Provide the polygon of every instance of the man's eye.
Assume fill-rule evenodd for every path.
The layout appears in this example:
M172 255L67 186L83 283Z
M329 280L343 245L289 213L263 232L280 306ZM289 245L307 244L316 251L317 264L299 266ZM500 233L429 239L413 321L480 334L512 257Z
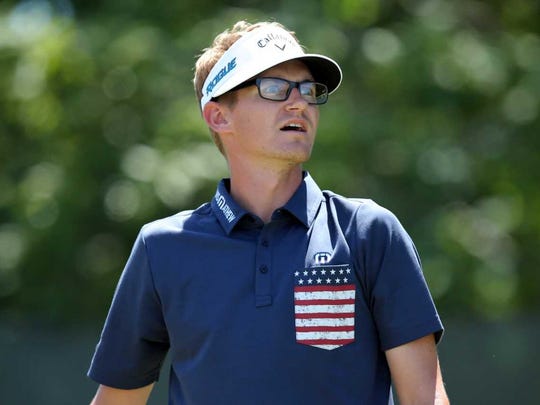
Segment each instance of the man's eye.
M270 85L265 87L264 91L268 93L275 94L277 94L283 92L283 86L277 85L279 84L273 84L275 85Z
M301 91L303 95L316 96L316 90L315 86L311 85L304 85L303 87L302 85Z

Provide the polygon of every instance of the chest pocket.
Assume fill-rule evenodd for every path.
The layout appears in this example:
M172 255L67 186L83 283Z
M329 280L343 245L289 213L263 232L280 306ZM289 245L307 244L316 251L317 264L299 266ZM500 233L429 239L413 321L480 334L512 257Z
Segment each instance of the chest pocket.
M335 265L324 265L306 268L295 272L294 295L294 306L296 339L298 343L312 346L327 350L332 350L351 343L355 341L355 308L356 286L353 280L354 276L352 266L345 264L337 264Z

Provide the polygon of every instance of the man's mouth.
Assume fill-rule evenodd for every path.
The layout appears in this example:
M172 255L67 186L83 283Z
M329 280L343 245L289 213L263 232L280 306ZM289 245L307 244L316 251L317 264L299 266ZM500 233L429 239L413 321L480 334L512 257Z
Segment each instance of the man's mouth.
M298 123L289 123L281 128L282 131L289 131L306 132L306 128L302 124Z

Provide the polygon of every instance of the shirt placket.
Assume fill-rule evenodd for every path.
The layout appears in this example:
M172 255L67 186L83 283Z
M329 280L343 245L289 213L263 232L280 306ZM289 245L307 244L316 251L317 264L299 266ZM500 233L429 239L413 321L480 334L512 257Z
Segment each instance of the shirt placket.
M257 241L255 268L255 301L256 307L263 307L272 305L272 274L271 251L272 234L274 233L274 225L270 223L265 225L264 225Z

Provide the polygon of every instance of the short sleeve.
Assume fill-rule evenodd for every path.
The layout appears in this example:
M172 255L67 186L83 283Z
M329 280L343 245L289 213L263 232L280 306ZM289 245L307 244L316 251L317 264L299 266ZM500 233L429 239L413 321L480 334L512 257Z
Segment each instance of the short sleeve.
M168 337L164 322L159 298L155 290L144 237L142 231L138 236L126 265L119 280L105 324L88 372L88 376L100 384L123 389L130 389L142 387L154 382L158 379L161 366L169 347Z
M367 210L358 210L358 246L362 253L369 304L378 330L381 348L387 350L420 338L433 333L438 343L442 335L443 327L423 274L419 257L413 242L393 213L371 202Z

